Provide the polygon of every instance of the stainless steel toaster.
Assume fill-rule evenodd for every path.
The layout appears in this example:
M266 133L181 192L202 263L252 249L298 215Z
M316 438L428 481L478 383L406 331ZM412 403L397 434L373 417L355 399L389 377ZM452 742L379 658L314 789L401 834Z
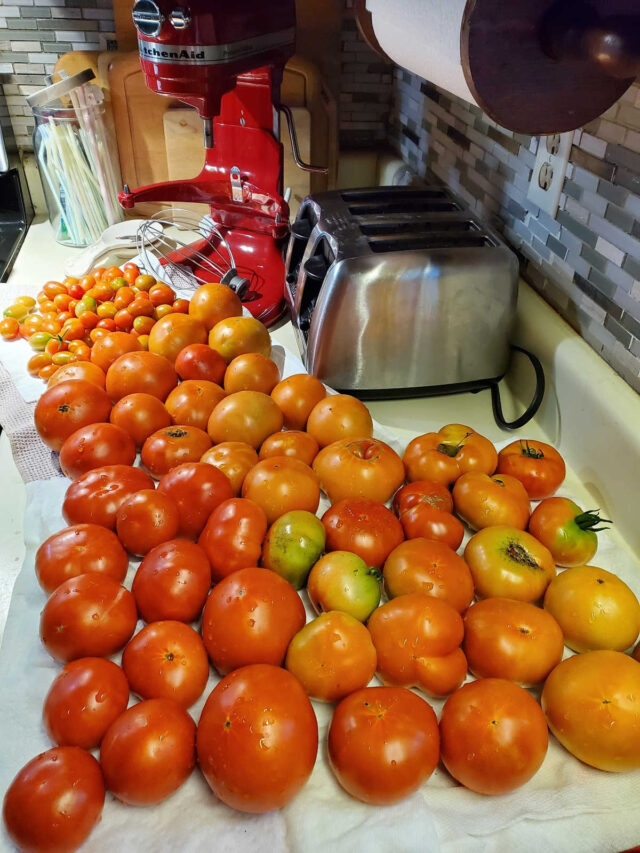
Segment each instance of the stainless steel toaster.
M306 197L292 226L287 253L285 292L302 357L308 371L336 389L355 393L363 399L457 392L482 387L506 374L510 357L510 336L517 300L518 266L514 253L443 185L423 188L381 187L329 192Z

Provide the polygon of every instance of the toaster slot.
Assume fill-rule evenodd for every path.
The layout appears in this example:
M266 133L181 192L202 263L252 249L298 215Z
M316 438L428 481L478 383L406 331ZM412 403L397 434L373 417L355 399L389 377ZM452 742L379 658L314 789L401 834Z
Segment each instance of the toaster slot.
M431 232L388 234L383 236L370 238L368 242L370 249L376 253L419 250L441 248L462 248L491 246L496 245L490 238L478 230L470 230L461 232L436 230Z
M441 219L435 220L418 221L409 218L403 220L370 222L372 221L361 221L359 225L361 232L368 236L380 236L401 234L405 236L409 233L413 236L420 234L426 235L432 232L454 232L463 233L471 231L478 231L478 226L471 220L445 220Z
M322 238L318 243L312 256L304 263L303 270L304 277L303 281L298 326L306 337L310 327L313 313L324 279L329 268L335 260L335 256L326 238Z
M346 204L351 215L356 216L396 213L457 211L461 209L459 205L446 190L436 188L420 190L398 189L382 191L376 188L370 191L362 190L341 193L342 200Z

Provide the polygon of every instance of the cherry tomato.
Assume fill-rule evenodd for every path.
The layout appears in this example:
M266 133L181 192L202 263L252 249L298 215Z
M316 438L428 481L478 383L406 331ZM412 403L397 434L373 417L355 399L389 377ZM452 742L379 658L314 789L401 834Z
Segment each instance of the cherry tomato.
M20 333L20 325L18 320L12 317L8 317L0 321L0 334L4 340L14 340L18 338Z
M407 539L425 538L443 542L454 550L458 548L464 536L464 526L452 513L453 503L450 492L444 485L427 481L415 481L404 486L394 495L393 508L401 523Z
M260 353L268 357L271 353L271 341L269 333L265 326L258 320L252 317L240 316L233 316L219 321L210 331L208 337L208 342L211 347L220 353L228 364L235 358L240 355L251 352Z
M228 286L215 282L211 282L200 286L193 294L189 303L189 314L203 323L208 331L221 321L230 317L238 317L242 315L242 303L237 294Z
M541 501L532 514L529 521L529 532L549 549L557 565L564 567L572 567L587 564L597 551L597 533L608 528L599 525L611 523L609 519L600 519L599 510L590 510L583 512L579 506L567 498L553 497Z
M62 509L63 515L68 524L95 523L115 530L117 512L121 505L129 496L142 489L150 489L154 487L153 479L139 468L118 464L91 470L72 483L67 490Z
M324 550L325 540L325 532L322 523L313 513L305 511L291 511L280 516L269 528L262 548L261 565L274 571L298 589L305 585L309 572Z
M42 366L38 372L38 376L43 380L48 381L55 372L60 369L57 365L52 363Z
M474 587L472 575L464 559L445 543L423 538L416 538L401 543L390 553L385 562L383 572L385 589L390 599L408 593L421 593L441 599L461 613L466 610L474 596Z
M7 833L19 849L34 851L57 850L74 850L85 841L100 818L104 802L105 790L100 766L94 757L83 749L70 746L53 748L35 757L22 768L13 780L4 797L3 816Z
M133 327L133 316L127 309L123 309L117 311L113 318L113 321L105 320L99 321L102 323L109 322L114 324L115 328L124 332L127 333L131 331Z
M33 333L29 338L28 342L31 348L36 351L40 352L45 350L46 346L52 338L52 333L43 331Z
M548 746L548 733L544 714L535 699L521 687L503 679L487 678L466 684L447 699L440 718L441 758L449 773L460 783L471 790L487 795L500 795L516 789L533 777L543 762Z
M350 551L358 555L370 566L380 568L389 554L403 539L402 527L396 517L383 505L368 499L348 499L337 503L324 513L322 519L327 535L326 551L341 550Z
M153 276L146 274L139 274L134 281L134 285L138 290L143 291L147 291L156 284L156 280Z
M170 363L162 357L146 351L127 352L115 359L109 367L106 373L106 390L111 399L116 401L125 396L136 393L150 394L164 401L172 389L178 384L178 376Z
M180 519L179 536L197 538L201 533L210 515L222 502L232 498L233 494L229 480L223 473L212 466L199 462L177 465L163 476L158 484L158 492L168 495L176 503Z
M74 362L78 360L78 356L77 356L70 352L57 352L52 355L52 363L57 366L61 366L69 364Z
M251 390L269 394L281 378L278 366L269 358L261 353L251 353L240 354L229 363L224 378L224 387L227 394L245 390Z
M504 597L527 602L534 602L541 598L556 572L555 564L549 551L531 535L519 529L505 526L497 526L483 529L470 538L465 549L464 557L470 569L478 597Z
M205 344L207 339L207 333L203 324L199 321L185 313L175 313L175 308L173 313L168 314L157 321L150 333L149 340L149 351L163 356L169 360L173 366L179 353L187 346L194 343Z
M175 620L183 622L192 622L199 618L211 585L211 572L209 562L203 549L194 543L180 539L168 541L150 550L141 562L133 581L132 590L140 616L147 622L163 620Z
M172 699L161 698L143 701L126 710L108 729L101 743L100 760L106 787L120 800L131 805L148 805L161 802L180 787L190 775L195 765L195 723L184 708Z
M522 686L531 686L541 683L562 658L564 647L563 633L561 627L551 615L540 608L528 603L505 598L489 598L471 605L464 617L465 633L463 648L471 671L478 677L495 677L517 682Z
M162 283L158 283L151 287L148 292L150 300L153 306L166 305L171 305L175 299L175 293L169 285Z
M209 449L201 458L201 462L209 464L217 468L227 476L231 484L233 493L236 497L240 495L243 482L247 474L258 461L258 455L253 447L245 442L222 442Z
M381 593L380 573L377 569L368 567L364 560L352 553L345 551L334 551L323 556L313 565L307 581L307 590L311 604L318 613L329 611L342 611L362 622L366 622L370 615L379 605Z
M174 424L186 425L196 427L202 430L206 430L211 413L217 404L226 396L224 390L217 384L204 380L184 380L170 392L165 401L165 405L172 418Z
M565 478L566 468L562 456L551 446L542 442L522 439L513 442L501 450L498 457L497 473L512 475L521 481L531 500L546 498L555 493Z
M220 401L213 410L208 421L207 430L214 444L230 441L242 441L248 443L257 450L268 436L280 430L283 424L283 416L277 405L270 396L257 391L242 391L229 395Z
M213 690L204 706L198 727L197 742L198 761L206 780L217 798L233 808L243 812L262 813L283 807L299 792L311 774L316 760L318 741L318 728L315 714L308 698L295 678L284 669L267 665L255 665L241 668L224 678Z
M318 507L320 498L320 490L317 477L311 468L295 458L281 456L266 459L258 462L245 477L242 488L242 497L250 499L262 507L267 517L268 524L273 524L281 515L294 510L302 510L315 513Z
M271 392L272 397L283 413L284 417L284 426L288 429L305 430L308 418L315 405L326 397L326 390L323 384L317 378L307 374L295 374L283 380L276 385Z
M496 475L491 477L483 473L473 471L462 475L456 480L453 490L453 496L455 511L472 529L476 530L497 525L513 527L525 530L530 516L530 502L526 491L518 479L507 475Z
M90 470L109 464L133 465L136 455L135 443L126 431L110 423L97 423L81 427L66 439L60 450L59 463L64 474L71 480L76 480Z
M53 682L46 696L43 709L43 722L49 736L58 746L76 746L86 749L96 748L112 722L124 712L129 700L129 684L123 670L111 661L95 657L85 657L72 661L65 666Z
M260 460L278 456L284 456L297 459L310 467L319 450L319 446L316 440L306 432L294 430L283 430L268 437L261 446L259 456Z
M342 700L335 710L329 730L328 745L330 765L340 784L351 796L373 805L385 805L400 801L418 789L430 776L438 763L439 753L439 732L435 713L428 703L409 690L396 687L371 687L356 691Z
M188 314L189 305L189 301L185 299L180 298L175 300L172 304L171 308L174 313L183 314Z
M66 439L80 427L107 420L111 409L111 404L107 394L95 385L83 380L74 380L59 383L45 391L36 404L34 415L36 430L46 445L54 450L59 451Z
M35 571L39 584L47 594L51 594L62 583L70 578L86 573L95 572L106 574L118 583L124 582L128 567L128 556L114 533L106 528L93 524L80 524L65 528L46 539L36 552L35 563Z
M488 439L477 433L470 427L460 424L448 424L438 432L421 435L410 442L405 451L403 458L409 482L428 480L449 486L463 474L472 471L489 475L495 471L498 459L496 450Z
M37 376L42 367L52 364L51 355L44 353L37 353L30 358L27 363L27 370L31 376ZM56 365L56 372L60 369L67 369L65 368L58 368Z
M175 313L172 305L166 304L162 304L155 308L154 316L156 320L161 319L169 314ZM196 376L191 378L197 378Z
M82 657L108 657L121 649L133 634L136 625L137 615L134 598L128 590L106 575L98 573L87 573L66 580L55 590L46 603L41 615L40 626L41 641L51 656L60 661L66 662Z
M134 331L135 331L141 335L148 335L155 323L154 317L139 315L134 317L133 326Z
M178 465L189 462L198 462L202 456L211 446L211 440L206 432L194 427L177 425L159 429L145 440L141 452L141 461L153 476L158 479Z
M444 601L418 593L413 593L400 596L376 609L367 623L377 654L377 670L384 682L392 685L408 687L416 686L432 696L445 696L457 688L466 677L467 669L466 657L459 647L463 637L463 623L460 614Z
M313 468L319 479L322 488L328 496L332 504L344 499L353 498L368 498L385 504L404 481L405 473L402 461L392 448L383 442L372 438L347 438L332 443L322 449L314 459Z
M272 571L258 568L246 568L234 572L214 586L205 604L202 619L202 636L209 658L218 672L223 675L246 664L265 663L280 666L284 660L287 648L294 635L305 625L306 615L301 599L289 583Z
M142 556L155 547L173 538L177 535L180 524L180 517L177 504L169 496L151 488L138 491L125 499L118 509L116 519L116 528L118 537L127 551L132 554Z
M32 297L27 295L17 297L14 301L14 304L21 304L27 307L30 312L35 308L37 304L36 300Z
M219 385L222 383L226 369L226 363L220 354L205 344L192 344L187 346L179 352L175 362L175 369L182 380L190 379L211 381Z
M138 266L132 262L127 262L123 267L123 275L130 284L134 283L136 278L140 275L140 271Z
M147 438L158 430L170 425L172 419L163 404L156 396L143 393L134 393L123 397L116 402L112 409L109 417L110 422L124 429L133 439L137 449L141 448Z
M313 408L308 417L306 427L307 432L317 440L321 448L340 440L349 438L360 439L372 436L373 426L371 416L366 406L359 400L349 395L337 394L322 398Z
M166 698L174 700L187 709L200 697L207 683L209 672L209 664L206 651L200 635L192 628L181 621L156 621L146 626L131 639L123 651L122 667L133 692L143 699Z

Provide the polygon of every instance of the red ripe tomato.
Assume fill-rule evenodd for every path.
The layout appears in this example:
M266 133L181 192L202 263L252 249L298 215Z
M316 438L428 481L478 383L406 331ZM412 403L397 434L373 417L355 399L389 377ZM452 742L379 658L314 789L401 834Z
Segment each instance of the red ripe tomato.
M60 585L49 598L41 614L40 627L41 641L51 656L60 661L66 662L82 657L108 657L121 649L133 634L137 620L135 600L129 591L108 576L95 573L88 573L71 578Z
M179 352L175 362L175 368L181 380L202 380L214 382L218 385L222 384L226 368L226 362L218 352L204 343L195 343L187 346Z
M533 777L543 762L548 746L548 730L543 712L536 700L522 687L502 679L486 678L466 684L449 697L444 706L440 719L441 759L451 775L464 786L476 792L488 795L504 794L521 786Z
M492 526L507 526L525 530L528 524L530 513L530 505L529 496L519 480L509 475L496 475L492 477L478 472L470 472L463 475L457 480L453 489L453 496L455 511L472 529L477 530Z
M65 520L70 524L92 523L115 529L117 512L123 502L131 495L140 490L154 487L153 479L139 468L123 465L108 465L88 472L72 483L66 492L62 510Z
M142 447L141 454L141 461L153 476L158 479L178 465L189 462L198 462L204 453L210 448L212 443L207 433L200 429L189 426L176 425L160 429L147 438Z
M380 568L389 554L403 539L402 528L397 518L384 506L377 502L365 498L341 500L324 513L322 520L327 536L326 551L340 550L353 552L359 556L370 566Z
M392 448L383 442L373 438L347 438L332 443L322 449L314 459L313 469L318 477L322 488L328 496L332 504L347 498L366 498L382 503L386 503L398 487L404 482L405 474L402 461Z
M171 497L154 489L143 489L130 496L121 504L116 517L116 528L118 537L127 551L132 554L142 556L155 547L175 537L179 531L180 519L178 507Z
M166 698L175 700L187 709L200 697L207 683L209 672L209 664L206 651L200 635L192 628L181 621L156 621L146 626L132 638L125 648L122 657L122 666L132 691L143 699Z
M333 771L342 787L352 796L371 805L387 805L403 799L418 789L430 776L438 763L439 753L439 731L435 713L428 703L409 690L396 687L371 687L356 691L342 700L335 710L329 730L328 739L329 760Z
M180 524L178 535L195 539L200 535L211 513L223 502L233 497L233 492L228 478L214 466L199 462L191 462L176 466L163 476L158 484L158 491L171 497L177 505L180 517Z
M100 760L106 787L120 800L131 805L148 805L160 802L165 799L182 785L190 775L195 765L195 723L184 708L172 699L151 699L139 703L126 710L109 728L102 741L100 751Z
M316 440L307 433L295 430L284 430L275 433L267 438L260 447L259 458L260 460L277 456L285 456L297 459L310 467L319 450L319 446Z
M308 418L315 405L326 397L326 390L322 382L315 377L305 373L292 375L281 381L271 390L271 396L283 413L284 417L284 425L286 429L299 430L305 430Z
M459 646L463 636L463 623L459 613L443 601L418 593L413 593L400 596L376 609L370 617L368 625L378 657L378 672L385 683L407 687L416 686L431 695L442 696L449 694L461 684L467 674L467 665L465 657Z
M21 851L68 851L77 849L88 837L100 818L104 802L105 790L100 766L94 757L82 749L70 746L52 748L35 757L22 768L13 780L4 797L3 816L8 835Z
M567 498L553 497L541 501L534 510L529 521L529 532L549 549L557 565L564 567L573 567L588 564L597 551L597 532L608 528L599 526L611 521L599 517L599 509L583 512L579 506Z
M139 352L132 352L121 355L111 364L106 373L106 391L114 402L128 395L135 393L147 393L163 401L178 383L178 376L172 365L166 358L144 350Z
M92 383L82 380L71 380L54 385L43 393L35 407L34 418L36 429L44 443L53 450L59 451L66 439L79 428L94 423L107 421L111 410L111 403L106 392Z
M471 672L478 677L495 677L517 682L523 686L531 686L541 683L562 658L564 647L563 633L557 621L546 611L529 603L503 598L489 598L472 605L464 616L465 634L463 648Z
M253 665L236 670L223 679L212 691L203 709L197 731L197 747L198 761L206 780L217 798L238 811L253 813L262 813L283 807L301 790L312 772L317 757L318 731L316 717L310 702L297 680L287 670L267 665Z
M290 511L299 510L315 513L318 508L320 497L320 490L317 478L312 469L295 458L282 456L268 458L259 462L249 471L244 480L242 488L242 497L253 501L264 509L269 524L273 524L277 518Z
M539 500L550 496L555 493L565 478L566 470L563 458L552 446L538 441L521 439L511 443L500 451L498 458L497 474L509 474L522 482L531 500Z
M316 439L322 448L336 441L348 438L360 438L371 437L373 430L373 425L370 413L364 403L352 396L344 394L337 394L324 397L314 406L308 417L306 428L308 433Z
M387 595L391 598L410 593L421 593L441 599L460 613L466 610L474 596L474 586L471 573L464 559L444 543L421 538L417 538L400 543L388 556L384 564L383 577Z
M171 417L174 424L189 425L206 431L210 415L215 407L226 395L224 390L217 384L204 380L185 380L172 390L165 401L165 406Z
M257 568L246 568L229 575L213 588L205 604L202 620L202 635L208 655L216 669L223 675L240 667L255 663L268 663L279 667L284 660L288 645L294 636L305 624L306 616L302 601L291 585L272 570Z
M489 475L495 471L498 459L496 450L490 441L467 426L460 424L449 424L437 432L424 434L412 440L407 447L403 459L409 482L427 480L448 486L455 482L462 474L472 471L480 472Z
M264 510L252 501L244 498L233 498L222 503L212 512L197 543L204 549L211 565L211 576L214 582L218 582L236 570L258 565L262 551L262 544L267 532L268 523Z
M192 622L199 618L211 585L211 570L204 549L192 542L180 539L166 542L150 550L140 564L133 580L132 589L140 617L145 621L174 620L184 622Z
M43 721L48 735L56 745L78 746L89 750L97 747L109 726L126 709L129 699L129 684L122 669L111 661L95 657L88 657L75 660L67 664L53 682L46 696L43 709Z
M373 677L376 670L376 653L368 629L351 615L337 610L322 614L305 625L292 639L287 650L285 666L298 680L310 697L328 702L336 702L354 691L366 686Z
M393 501L393 508L401 523L407 539L425 538L443 542L454 550L458 548L464 536L464 526L453 514L453 502L450 492L444 485L428 481L417 481L404 486L396 492Z
M35 559L35 569L38 582L47 594L52 593L61 583L80 574L95 572L104 573L120 584L124 580L128 567L128 555L113 532L101 526L93 524L78 524L59 531L48 538L38 549Z
M136 453L134 441L126 431L111 423L96 423L79 428L66 439L60 450L59 460L62 471L69 479L76 480L88 471L110 464L132 465L135 461Z
M258 461L258 455L253 447L245 442L224 442L211 447L201 458L201 462L209 464L217 468L227 476L231 484L234 496L238 497L241 493L242 485L247 474Z
M162 402L158 398L148 394L136 394L128 395L122 398L113 406L109 418L110 422L120 427L128 433L134 441L136 448L140 449L148 437L155 432L171 424L171 417Z

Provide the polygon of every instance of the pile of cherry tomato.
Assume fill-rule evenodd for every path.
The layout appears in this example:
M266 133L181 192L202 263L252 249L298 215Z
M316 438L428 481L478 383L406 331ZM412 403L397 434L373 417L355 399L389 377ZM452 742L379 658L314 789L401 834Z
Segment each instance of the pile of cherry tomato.
M564 460L551 445L518 439L500 451L467 425L451 424L411 440L402 457L374 435L367 406L352 396L328 394L321 382L305 373L281 379L265 326L243 313L238 297L219 283L202 286L185 307L153 302L154 287L142 276L118 285L106 272L87 287L56 332L30 328L27 302L13 317L22 336L53 335L63 346L88 312L97 320L74 363L39 367L49 385L35 407L35 426L70 481L61 511L69 526L45 540L36 554L36 576L47 598L41 617L40 641L63 668L47 694L42 717L54 746L20 770L4 799L4 825L19 847L72 849L86 838L100 816L106 788L125 804L158 804L182 785L197 764L216 797L235 810L259 813L285 806L306 784L318 755L318 724L310 699L336 704L328 734L328 761L340 785L352 796L376 806L397 802L426 782L440 760L457 782L481 794L503 794L527 782L540 768L548 747L548 728L571 753L596 768L618 771L640 768L640 653L626 654L640 633L640 605L632 591L613 573L590 565L605 518L555 494L565 478ZM56 309L68 314L76 282L42 292ZM204 693L212 665L220 677L196 723L187 711ZM124 586L130 557L141 558L131 585ZM98 324L105 305L113 306L112 329ZM317 617L308 622L299 590L304 589ZM446 700L439 719L425 697ZM123 290L134 295L123 308L115 303ZM317 517L323 492L332 505ZM473 532L460 555L466 524ZM376 673L384 687L367 686ZM541 688L541 702L525 688ZM578 653L562 661L565 646ZM141 700L128 708L130 691Z

